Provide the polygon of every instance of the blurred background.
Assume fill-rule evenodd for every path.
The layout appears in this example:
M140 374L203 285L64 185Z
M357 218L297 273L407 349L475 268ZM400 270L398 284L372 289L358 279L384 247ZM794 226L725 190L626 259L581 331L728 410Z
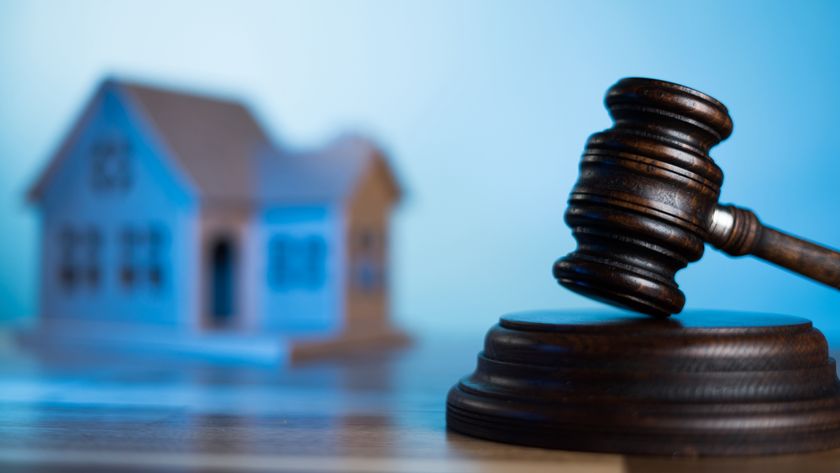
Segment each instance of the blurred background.
M755 209L764 222L836 248L840 246L840 143L836 138L836 113L840 100L840 2L523 1L519 2L281 1L1 1L0 10L0 319L19 324L36 312L37 224L35 212L24 204L24 193L103 76L110 75L245 99L279 143L295 147L318 146L342 130L357 128L385 144L408 194L394 227L394 311L399 322L416 331L480 335L505 311L551 307L598 307L594 303L559 288L550 274L551 263L575 245L561 218L586 136L611 125L601 100L607 87L623 76L651 76L692 86L727 104L735 122L734 135L711 153L726 174L722 199ZM747 257L735 260L712 251L677 276L691 307L781 312L810 317L836 343L840 342L840 293Z

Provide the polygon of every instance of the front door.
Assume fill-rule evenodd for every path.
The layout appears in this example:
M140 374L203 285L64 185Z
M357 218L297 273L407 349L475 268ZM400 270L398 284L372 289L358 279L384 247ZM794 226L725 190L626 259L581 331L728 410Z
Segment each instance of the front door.
M236 253L234 245L229 238L220 238L214 242L210 249L210 290L209 294L210 322L213 327L227 327L232 326L235 309L237 305L235 300L236 290Z

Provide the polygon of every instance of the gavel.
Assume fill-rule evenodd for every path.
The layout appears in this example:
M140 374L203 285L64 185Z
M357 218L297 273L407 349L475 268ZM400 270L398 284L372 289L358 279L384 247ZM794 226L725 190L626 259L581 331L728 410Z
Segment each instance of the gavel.
M702 257L706 242L732 256L752 255L840 290L840 253L762 224L751 210L718 202L724 174L709 155L711 148L731 135L733 124L726 107L711 96L678 84L646 78L624 78L607 91L605 104L614 122L613 127L589 136L581 161L579 178L572 189L564 219L572 231L578 248L555 262L553 272L559 283L568 289L606 303L659 317L665 317L681 312L686 298L675 281L676 272Z

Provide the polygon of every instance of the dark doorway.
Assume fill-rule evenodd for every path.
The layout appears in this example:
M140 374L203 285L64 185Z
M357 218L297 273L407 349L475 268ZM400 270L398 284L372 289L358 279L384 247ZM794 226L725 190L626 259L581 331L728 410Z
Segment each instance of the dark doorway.
M227 238L220 238L211 247L211 273L210 304L211 324L216 327L225 327L231 324L236 306L235 301L235 289L236 277L235 264L236 258L234 246Z

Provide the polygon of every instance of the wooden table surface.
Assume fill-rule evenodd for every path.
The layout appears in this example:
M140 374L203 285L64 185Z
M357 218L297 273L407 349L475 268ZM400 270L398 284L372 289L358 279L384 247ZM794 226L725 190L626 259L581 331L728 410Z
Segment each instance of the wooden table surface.
M367 353L285 367L126 355L82 353L27 354L9 350L0 354L0 472L30 472L161 471L165 472L272 471L305 472L538 472L703 471L726 472L840 472L840 450L815 454L739 459L675 459L577 453L512 446L469 438L445 430L444 405L447 390L458 378L472 370L482 338L466 340L426 336L407 349L382 353Z

